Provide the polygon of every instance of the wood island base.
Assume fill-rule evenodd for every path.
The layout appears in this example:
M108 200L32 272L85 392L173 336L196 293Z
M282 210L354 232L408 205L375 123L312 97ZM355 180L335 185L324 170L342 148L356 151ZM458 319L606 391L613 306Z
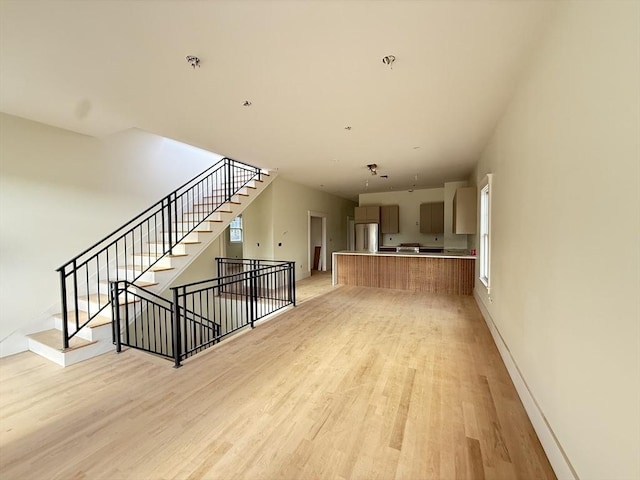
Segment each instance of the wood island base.
M475 267L475 258L464 258L427 256L417 255L410 256L375 254L353 254L337 252L333 254L333 284L396 289L443 294L460 295L473 295Z

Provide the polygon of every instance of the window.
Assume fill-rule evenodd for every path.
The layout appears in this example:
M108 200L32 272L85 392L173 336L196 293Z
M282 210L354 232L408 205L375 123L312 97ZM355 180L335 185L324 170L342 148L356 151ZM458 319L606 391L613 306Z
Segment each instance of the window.
M491 245L491 239L490 235L491 229L491 179L492 175L488 174L486 180L481 184L480 197L480 227L479 250L479 275L481 282L485 285L488 293L490 290L490 267Z
M243 240L243 230L242 217L241 215L232 220L230 227L230 243L241 243Z

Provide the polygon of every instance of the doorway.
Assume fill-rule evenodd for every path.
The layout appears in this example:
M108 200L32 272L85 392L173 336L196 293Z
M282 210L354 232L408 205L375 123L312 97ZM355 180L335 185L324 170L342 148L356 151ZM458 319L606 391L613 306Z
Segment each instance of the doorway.
M310 276L315 271L327 271L326 221L327 217L324 213L308 211L308 269Z

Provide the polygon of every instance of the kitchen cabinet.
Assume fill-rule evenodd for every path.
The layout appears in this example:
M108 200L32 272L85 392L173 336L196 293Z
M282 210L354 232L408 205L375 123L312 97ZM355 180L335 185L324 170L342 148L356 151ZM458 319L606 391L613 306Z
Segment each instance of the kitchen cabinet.
M420 233L438 233L442 234L444 231L444 202L433 202L431 203L424 203L420 205Z
M457 189L453 201L453 222L452 231L456 234L475 234L477 226L477 195L475 187L463 187Z
M380 215L381 233L386 234L392 234L399 233L399 205L386 205L380 207Z
M363 206L361 207L355 207L355 223L380 223L380 206Z

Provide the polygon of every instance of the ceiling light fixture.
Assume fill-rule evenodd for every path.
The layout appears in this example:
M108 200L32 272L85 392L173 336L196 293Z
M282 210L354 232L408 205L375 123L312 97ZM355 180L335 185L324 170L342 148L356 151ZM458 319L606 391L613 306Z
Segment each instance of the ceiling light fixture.
M190 55L186 56L186 61L195 69L196 65L198 67L200 67L200 60L198 57Z
M365 166L368 168L372 175L377 175L377 164L369 164Z
M382 58L382 62L386 65L389 65L391 69L393 68L392 66L396 59L397 58L393 55L388 55Z

